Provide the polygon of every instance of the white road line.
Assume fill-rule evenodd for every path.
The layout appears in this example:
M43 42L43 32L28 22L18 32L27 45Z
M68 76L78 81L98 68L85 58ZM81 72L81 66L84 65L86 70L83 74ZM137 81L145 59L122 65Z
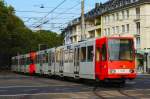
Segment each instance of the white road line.
M63 94L67 94L65 93L52 93L46 92L48 93L42 93L30 94L22 94L10 95L0 95L0 97L11 97L9 96L13 97L26 96L30 95L34 96L43 95L48 95L59 94L57 95ZM77 93L89 93L87 92L74 92Z
M9 90L7 90L0 90L0 92L5 92Z
M136 84L136 82L125 82L128 84Z
M129 89L125 90L126 91L150 91L150 89L142 89L134 88L136 89L131 89L127 90Z
M24 92L31 91L35 91L39 89L28 89L23 91L26 91Z
M80 84L72 84L70 85L56 85L44 86L12 86L0 87L0 89L11 88L19 88L23 87L23 88L27 87L31 88L29 87L59 87L63 86L61 87L66 86L75 86Z
M22 88L29 87L51 87L49 86L8 86L4 87L0 87L0 89L11 88L19 88L24 87Z

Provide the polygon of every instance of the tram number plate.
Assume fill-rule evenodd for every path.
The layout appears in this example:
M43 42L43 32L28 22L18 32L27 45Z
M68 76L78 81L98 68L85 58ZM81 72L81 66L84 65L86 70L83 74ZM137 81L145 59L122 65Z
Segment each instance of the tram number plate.
M115 72L120 73L129 73L129 69L119 69Z

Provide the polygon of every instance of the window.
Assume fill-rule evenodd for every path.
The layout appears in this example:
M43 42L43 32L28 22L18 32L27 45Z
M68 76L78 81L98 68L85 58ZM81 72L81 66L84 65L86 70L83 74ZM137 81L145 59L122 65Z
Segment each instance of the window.
M115 61L120 60L133 60L134 57L133 56L134 52L133 54L133 41L129 39L110 39L108 40L108 44L109 58L111 60L117 60Z
M122 19L125 19L125 14L123 10L122 13Z
M73 50L71 48L69 51L69 62L73 62Z
M141 42L140 37L137 37L136 40L136 49L139 49L140 47Z
M69 57L69 53L67 49L65 52L65 63L68 63Z
M46 53L42 54L42 59L43 63L47 63L48 61L48 55L49 54Z
M129 33L129 24L127 24L126 27L127 28L126 32Z
M51 61L52 57L51 52L49 52L49 66L53 65L52 64L52 59Z
M51 52L51 59L52 63L55 63L55 56L54 52Z
M88 46L87 49L87 56L88 54L87 58L88 63L89 62L93 61L93 46Z
M110 15L108 15L108 24L110 21Z
M119 18L119 13L116 13L116 19L118 22Z
M58 64L60 60L59 59L59 51L56 51L56 61ZM65 58L66 58L66 57L65 56Z
M46 51L45 55L46 59L46 63L48 63L48 53Z
M104 24L105 24L107 20L106 16L105 15Z
M138 8L140 7L136 8L136 19L140 19L140 8Z
M63 53L63 49L61 49L60 54L60 64L59 62L60 66L62 66L64 65ZM69 54L69 53L68 52L68 54Z
M105 29L104 32L104 36L107 35L107 29Z
M115 20L115 14L112 14L112 18L114 22Z
M116 32L119 33L120 32L119 27L120 26L116 26Z
M122 33L125 33L125 25L122 25Z
M115 32L115 27L112 27L113 35Z
M110 34L110 28L108 28L108 37Z
M102 47L102 60L105 61L106 61L107 57L107 53L106 44L103 44Z
M129 10L126 10L127 14L127 19L129 19Z
M136 28L137 34L140 34L140 22L137 22L136 24Z
M36 60L36 64L40 63L39 62L39 55L37 54ZM26 58L26 60L27 60L27 59Z
M81 50L81 62L85 62L86 60L86 47L82 47Z
M31 63L29 56L28 58L27 56L27 65Z

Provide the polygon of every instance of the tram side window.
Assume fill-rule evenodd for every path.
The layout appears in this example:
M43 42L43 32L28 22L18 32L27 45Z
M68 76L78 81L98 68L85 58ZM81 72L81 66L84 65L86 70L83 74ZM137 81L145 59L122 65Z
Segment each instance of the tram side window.
M51 52L49 52L49 66L51 66L52 62L52 58L51 60L52 56Z
M69 62L73 62L73 50L70 50L69 53Z
M12 66L13 65L15 65L14 60L13 58L11 61Z
M45 63L48 63L48 53L46 51L45 56Z
M107 52L106 45L104 43L102 46L102 60L105 61L106 61L107 57Z
M22 58L22 65L24 65L24 58Z
M47 63L48 61L48 57L47 53L45 53L41 56L44 56L42 57L43 63Z
M16 65L16 59L12 59L12 65Z
M88 62L92 62L93 60L93 46L88 46L87 49L87 53L88 57L87 55L87 60Z
M27 65L30 64L30 60L28 56L27 59Z
M52 63L55 63L55 54L53 53L51 53L51 59Z
M69 53L67 49L65 52L65 63L68 63L69 55Z
M23 58L21 58L20 61L20 65L23 65Z
M86 60L86 47L82 47L81 50L81 62L85 62Z
M36 60L36 64L40 63L39 62L39 55L37 55Z
M59 61L60 66L63 66L63 50L60 50L60 63Z
M60 52L58 50L56 53L56 62L59 63L60 63Z

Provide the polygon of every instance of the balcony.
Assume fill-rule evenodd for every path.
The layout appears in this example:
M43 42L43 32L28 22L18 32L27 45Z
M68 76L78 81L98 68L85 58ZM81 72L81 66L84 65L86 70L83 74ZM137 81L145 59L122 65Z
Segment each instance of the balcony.
M96 30L101 28L101 25L95 25L97 26L93 26L86 29L87 31L91 31Z
M77 33L73 33L69 36L71 37L78 36L78 34Z

